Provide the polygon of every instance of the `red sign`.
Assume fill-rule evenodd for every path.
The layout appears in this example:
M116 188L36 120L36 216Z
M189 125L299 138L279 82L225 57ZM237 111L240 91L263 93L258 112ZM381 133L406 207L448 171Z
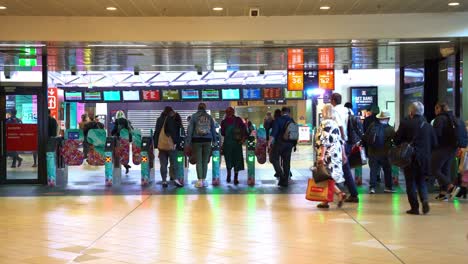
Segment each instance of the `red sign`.
M288 71L288 83L287 90L290 91L303 91L304 87L304 72L302 71Z
M303 70L304 68L304 54L303 49L293 48L292 49L288 49L288 69L291 70Z
M333 90L335 89L334 76L334 70L319 70L319 88L320 88L328 90Z
M58 120L58 111L59 107L58 100L58 93L57 88L48 88L48 109L50 110L51 114L52 117Z
M38 139L37 134L37 124L6 124L6 148L7 152L18 151L37 151L37 143Z
M334 55L334 48L319 48L318 51L318 59L319 69L334 69L335 56Z
M160 101L160 91L158 90L143 90L143 100L146 101Z
M264 91L264 98L267 99L274 99L281 98L281 88L265 88Z

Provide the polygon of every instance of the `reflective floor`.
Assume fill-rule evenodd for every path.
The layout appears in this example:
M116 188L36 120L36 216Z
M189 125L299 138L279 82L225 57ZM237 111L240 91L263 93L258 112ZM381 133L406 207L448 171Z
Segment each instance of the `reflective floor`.
M309 263L426 263L467 263L468 204L465 200L446 203L431 201L432 211L428 216L409 216L404 214L407 204L405 195L361 195L361 204L345 204L342 211L333 207L327 211L318 211L315 203L306 201L303 195L269 195L248 194L244 195L153 195L131 196L64 196L56 197L0 198L0 263L83 263L87 264L108 263Z

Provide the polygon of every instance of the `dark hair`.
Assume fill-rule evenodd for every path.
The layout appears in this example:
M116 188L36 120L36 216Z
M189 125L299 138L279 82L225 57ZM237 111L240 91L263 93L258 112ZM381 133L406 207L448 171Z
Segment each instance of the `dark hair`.
M205 103L200 103L198 106L198 110L206 110L207 107Z
M352 109L352 104L349 102L348 102L344 104L344 107L351 109Z
M282 113L285 114L283 113L288 113L289 115L290 111L291 113L290 108L286 107L283 107L281 110Z
M445 102L441 102L443 101L439 102L436 105L436 107L441 108L439 109L443 112L447 112L450 111L449 105Z
M274 112L274 119L276 119L280 117L281 117L281 110L280 109L276 109Z
M162 114L164 115L168 115L169 113L173 111L173 108L169 106L166 106Z
M182 126L182 120L180 114L176 112L174 116L174 119L177 124L181 126Z
M10 113L12 116L16 116L17 114L17 110L16 109L12 109L11 111L10 109Z
M337 93L333 93L331 97L331 101L333 101L338 105L340 105L342 102L342 98L341 94Z

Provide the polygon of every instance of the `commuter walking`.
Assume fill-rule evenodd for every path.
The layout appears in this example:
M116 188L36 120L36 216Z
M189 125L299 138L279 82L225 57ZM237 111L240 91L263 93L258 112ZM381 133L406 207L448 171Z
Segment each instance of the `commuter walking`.
M297 143L297 139L292 140L288 138L289 135L294 133L288 133L292 130L298 129L297 125L294 120L290 116L290 109L284 106L281 111L282 116L275 120L273 124L272 132L270 137L269 146L271 150L271 160L273 164L276 174L279 179L278 186L283 187L288 187L289 181L291 156L293 148L295 149Z
M378 115L376 117L378 121L371 124L364 135L364 141L368 149L368 154L370 170L370 179L369 194L375 194L376 192L377 179L380 173L381 169L383 169L385 182L385 186L384 193L393 193L393 186L391 166L390 162L388 158L388 153L393 143L393 139L395 135L395 131L393 127L389 125L390 115L387 111L383 111Z
M367 110L368 116L364 118L363 127L365 133L368 129L369 129L370 125L375 123L379 123L377 116L380 112L380 110L379 106L375 105L373 105L368 109Z
M451 166L454 160L458 148L457 127L460 123L449 108L449 106L444 102L436 103L435 110L436 116L433 123L433 127L437 138L438 145L432 153L431 165L432 173L432 177L436 178L439 184L440 188L439 194L436 198L436 200L440 200L447 201L451 198L450 195L454 188L452 183ZM461 129L465 129L464 125Z
M115 116L116 118L114 122L113 129L112 127L111 134L112 136L116 136L119 140L120 138L122 129L127 129L129 137L129 142L132 142L132 132L133 128L130 121L126 118L125 114L123 111L119 110L120 111L117 111ZM121 164L125 167L126 171L126 174L128 174L131 167L129 164ZM122 160L122 157L119 158Z
M348 120L350 115L353 114L352 110L347 108L342 105L342 98L341 94L337 93L333 93L331 97L331 103L333 106L335 113L335 118L338 124L341 134L343 141L346 142L348 141ZM350 193L350 197L346 198L346 202L354 203L358 203L359 201L357 189L351 170L350 165L347 158L345 162L344 161L342 167L344 175L345 183ZM351 144L345 143L345 151L346 157L349 158L350 153L353 146Z
M89 149L89 145L86 140L85 128L90 121L89 115L86 113L85 113L81 115L81 120L79 123L79 129L82 131L84 138L82 145L83 143L83 153L86 160L88 153Z
M246 128L240 117L235 116L234 112L234 108L228 107L226 110L226 115L225 119L221 123L221 134L224 138L223 144L221 150L225 158L226 165L227 171L227 175L226 182L229 183L231 182L231 170L234 169L234 184L237 185L239 184L238 175L240 171L244 170L244 159L242 149L242 145L246 138Z
M249 136L251 136L253 131L255 130L255 128L252 123L247 116L245 119L245 125L247 128L248 137Z
M168 187L167 177L168 171L168 166L169 162L173 169L176 162L176 152L175 150L176 142L180 136L179 126L177 124L175 118L175 114L176 114L170 106L166 106L164 110L160 116L157 120L154 135L154 146L159 150L160 170L162 181L162 185L164 189ZM173 177L171 180L175 180Z
M182 122L182 119L179 113L175 112L174 119L176 126L176 132L174 142L176 150L175 151L175 156L177 156L177 148L178 146L183 148L184 146L182 145L185 135L185 129ZM171 163L169 168L169 172L170 178L174 183L177 187L183 187L183 185L180 181L176 174L178 170L179 163L175 161L175 163Z
M19 152L10 152L9 151L8 156L12 157L12 163L11 168L13 168L20 167L22 164L23 158L20 157L18 153ZM22 124L22 120L16 117L17 113L17 111L16 109L12 109L9 114L9 116L5 121L6 124Z
M433 129L427 122L424 117L424 105L420 102L413 102L409 107L409 118L402 121L395 136L394 142L397 146L403 143L411 143L415 150L414 161L410 163L410 165L404 168L404 172L406 184L406 191L411 209L406 212L407 214L418 215L419 213L419 204L417 195L419 194L419 197L422 204L422 213L427 214L430 209L428 201L428 193L425 179L428 174L429 176L432 149L437 145L437 139Z
M51 112L52 111L48 110L48 138L53 137L57 137L58 133L58 124L56 120L56 119L51 116ZM37 152L34 152L33 155L33 163L32 167L37 167Z
M325 166L335 182L334 193L339 196L338 207L342 207L345 197L344 193L339 189L338 184L345 182L342 166L343 162L346 162L346 157L344 149L344 142L343 142L338 124L335 120L335 112L331 104L326 104L322 109L322 120L315 139L315 147L317 150L317 166ZM316 207L323 209L329 208L328 202L322 202Z
M271 131L273 123L273 117L271 112L267 112L266 117L265 115L263 126L266 132L266 139L268 143L269 139L269 138Z
M192 155L195 155L196 159L196 167L198 180L195 186L198 188L209 186L206 180L209 159L211 154L211 146L214 144L217 137L213 118L206 112L206 103L200 103L198 106L198 111L192 115L189 125L185 145L192 147Z

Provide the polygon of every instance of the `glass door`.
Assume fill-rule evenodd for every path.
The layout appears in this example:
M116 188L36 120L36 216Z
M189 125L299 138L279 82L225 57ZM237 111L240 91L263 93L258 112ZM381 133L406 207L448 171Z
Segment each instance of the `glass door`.
M33 92L21 91L21 89L17 89L9 93L3 90L0 95L0 114L1 112L0 121L1 125L0 129L1 151L1 166L0 181L3 183L19 183L23 182L34 183L38 183L38 143L39 139L38 118L38 104L39 94Z

